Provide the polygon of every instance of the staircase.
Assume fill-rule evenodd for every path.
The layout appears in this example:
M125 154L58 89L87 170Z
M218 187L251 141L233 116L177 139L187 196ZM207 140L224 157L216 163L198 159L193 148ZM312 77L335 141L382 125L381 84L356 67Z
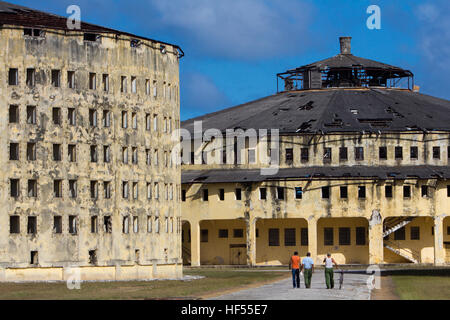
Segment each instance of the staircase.
M384 245L384 247L398 255L399 255L409 261L416 264L420 263L420 253L417 251L410 249L402 248L390 241L385 240Z
M400 247L400 246L393 242L385 239L384 242L384 247L389 250L398 255L413 263L420 263L420 253L414 250ZM412 222L414 218L408 217L400 217L391 219L385 222L383 230L383 238L387 237L391 234L404 227Z
M384 228L383 238L385 238L396 231L407 225L412 222L413 218L409 218L411 217L405 218L400 217L398 218L390 219L389 221L385 223Z

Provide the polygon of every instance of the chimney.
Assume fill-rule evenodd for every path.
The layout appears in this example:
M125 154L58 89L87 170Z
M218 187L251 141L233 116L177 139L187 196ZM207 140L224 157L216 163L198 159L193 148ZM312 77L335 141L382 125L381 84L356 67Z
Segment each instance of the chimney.
M340 40L341 54L351 54L351 41L352 37L340 37Z

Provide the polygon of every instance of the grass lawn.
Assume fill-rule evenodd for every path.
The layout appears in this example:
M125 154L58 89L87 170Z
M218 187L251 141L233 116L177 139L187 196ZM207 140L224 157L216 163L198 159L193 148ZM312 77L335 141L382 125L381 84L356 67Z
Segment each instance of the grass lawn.
M81 283L81 290L69 290L65 283L55 283L45 284L41 283L13 284L0 283L0 300L59 300L63 299L76 300L93 300L130 299L134 300L143 299L188 298L200 298L231 290L288 277L289 273L281 272L220 269L213 269L209 270L186 270L184 274L187 275L204 276L205 278L197 280L185 281L161 281L139 282L115 282L93 283Z
M450 277L428 276L392 276L392 279L395 286L395 292L401 300L450 300Z

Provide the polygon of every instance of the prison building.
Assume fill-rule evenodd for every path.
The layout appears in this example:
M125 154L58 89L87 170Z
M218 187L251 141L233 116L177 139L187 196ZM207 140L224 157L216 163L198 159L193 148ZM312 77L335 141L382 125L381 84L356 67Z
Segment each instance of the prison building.
M0 102L0 143L3 151L0 157L0 281L34 281L78 279L87 280L124 280L180 277L182 272L181 250L180 167L172 161L170 155L176 141L171 136L179 125L179 62L184 53L178 46L82 22L80 29L68 29L66 18L0 1Z
M353 55L349 36L340 39L341 52L334 57L278 74L279 90L277 94L231 108L182 122L184 132L182 177L183 261L192 265L287 265L294 250L304 256L310 251L317 264L321 264L327 253L331 253L339 264L419 263L440 265L450 262L450 102L419 93L411 71ZM227 129L233 132L225 139Z

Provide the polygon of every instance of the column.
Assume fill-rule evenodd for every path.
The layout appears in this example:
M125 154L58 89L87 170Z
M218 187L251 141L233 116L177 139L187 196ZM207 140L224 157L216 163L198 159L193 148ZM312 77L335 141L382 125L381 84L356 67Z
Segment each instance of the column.
M250 266L255 266L256 264L256 223L257 219L253 218L250 218L246 220L247 233L247 239L246 243L247 249L247 265Z
M380 213L376 210L374 210L371 217L369 221L369 264L380 264L384 262L384 251L383 228L383 220Z
M318 263L317 258L317 221L315 218L311 218L309 219L308 220L308 250L311 254L311 258Z
M191 266L200 266L200 222L198 221L190 221L191 229Z
M445 263L445 250L443 240L443 222L444 216L438 216L434 217L434 259L435 265L444 265Z

